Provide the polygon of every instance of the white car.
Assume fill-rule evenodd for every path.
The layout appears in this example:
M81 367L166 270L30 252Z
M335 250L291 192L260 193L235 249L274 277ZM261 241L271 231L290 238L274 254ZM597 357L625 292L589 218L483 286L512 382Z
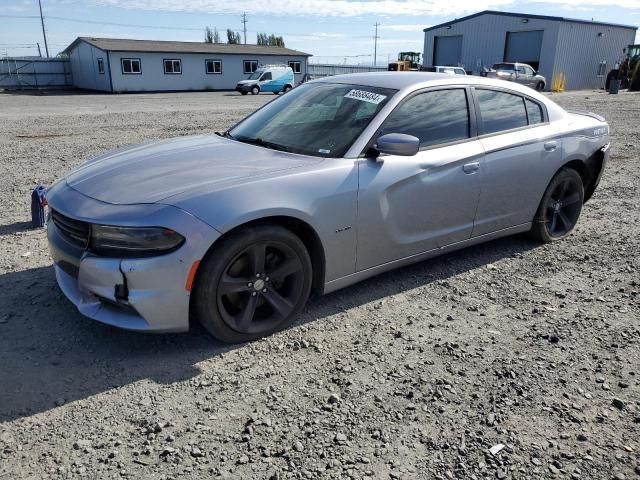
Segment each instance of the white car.
M433 67L437 73L442 73L454 75L466 75L466 71L462 67L444 66L436 66L434 67Z

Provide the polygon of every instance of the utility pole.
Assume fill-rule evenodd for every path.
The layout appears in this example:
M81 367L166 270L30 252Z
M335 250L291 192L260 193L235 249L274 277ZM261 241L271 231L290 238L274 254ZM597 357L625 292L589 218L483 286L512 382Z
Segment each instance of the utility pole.
M44 39L46 56L48 58L49 56L48 45L47 41L45 28L42 11L41 0L38 0L42 29Z
M377 22L376 21L375 27L374 46L374 66L378 65L377 64L377 41L379 37L378 34L378 28L380 24Z
M245 11L242 15L242 20L244 32L244 44L247 44L247 29L246 25L248 20L247 19L247 15Z
M38 41L37 44L37 48L39 57L43 57L42 56L40 45Z

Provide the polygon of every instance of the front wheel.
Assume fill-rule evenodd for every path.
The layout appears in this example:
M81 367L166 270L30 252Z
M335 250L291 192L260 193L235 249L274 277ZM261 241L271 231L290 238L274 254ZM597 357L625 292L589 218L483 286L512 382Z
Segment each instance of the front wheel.
M258 95L260 91L260 89L256 86L254 86L251 90L252 95Z
M544 88L544 83L541 81L537 83L535 89L538 91L542 91Z
M533 222L530 234L535 240L547 243L562 239L569 235L576 225L581 212L584 199L584 186L580 174L574 169L566 168L559 171L552 180L544 194Z
M195 312L199 321L210 334L220 340L229 343L251 341L285 328L293 323L308 299L312 281L312 269L310 257L302 241L290 231L280 226L263 225L245 228L224 238L205 259L198 274L195 292Z

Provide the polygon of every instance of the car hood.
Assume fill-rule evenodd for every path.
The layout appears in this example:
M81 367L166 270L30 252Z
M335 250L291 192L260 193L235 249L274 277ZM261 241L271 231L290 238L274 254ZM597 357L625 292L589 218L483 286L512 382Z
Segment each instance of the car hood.
M236 84L241 85L245 85L257 83L257 80L241 80Z
M320 159L287 153L242 143L214 135L182 137L123 148L109 152L86 162L67 176L66 181L69 186L85 195L107 203L118 204L155 203L186 191L221 184L245 181L253 177L268 175L309 164Z

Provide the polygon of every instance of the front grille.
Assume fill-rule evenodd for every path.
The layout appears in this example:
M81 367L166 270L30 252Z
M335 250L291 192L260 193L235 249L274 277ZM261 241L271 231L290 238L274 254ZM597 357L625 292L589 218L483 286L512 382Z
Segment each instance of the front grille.
M59 230L63 237L71 243L80 247L85 248L88 246L90 234L90 223L79 221L65 216L54 210L52 210L52 221Z

